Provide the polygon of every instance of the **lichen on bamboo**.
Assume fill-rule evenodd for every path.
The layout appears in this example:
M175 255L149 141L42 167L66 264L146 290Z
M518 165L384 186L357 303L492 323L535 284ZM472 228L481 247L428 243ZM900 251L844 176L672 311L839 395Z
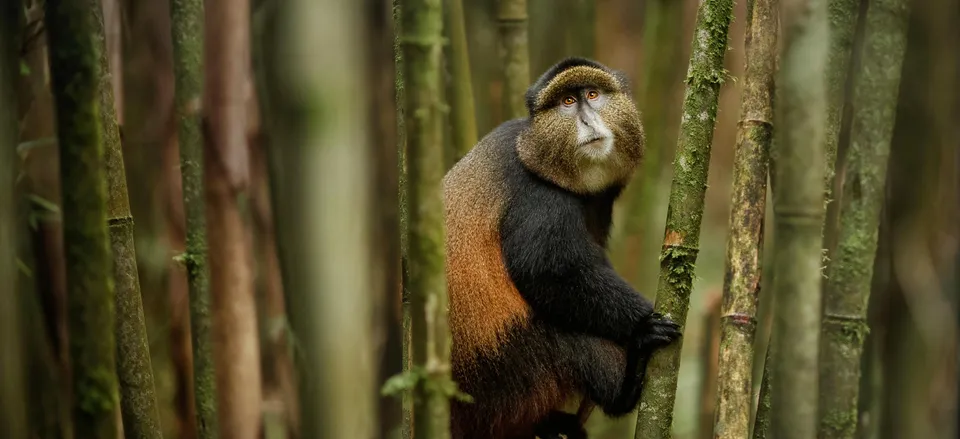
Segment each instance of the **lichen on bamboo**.
M655 310L677 322L681 327L685 325L699 244L699 238L714 126L717 110L720 85L727 74L722 65L727 48L728 30L733 11L733 2L729 0L705 0L699 7L688 73L673 180L667 216ZM682 342L682 338L659 350L653 354L647 366L640 402L636 431L636 437L662 439L670 437Z
M829 266L824 292L823 334L820 347L820 371L821 389L819 401L820 437L826 439L851 439L856 433L862 349L868 330L866 316L876 253L881 206L883 202L887 167L906 41L909 12L908 2L904 0L879 0L872 3L866 13L861 68L854 77L854 108L851 131L851 142L844 161L838 244L833 261Z

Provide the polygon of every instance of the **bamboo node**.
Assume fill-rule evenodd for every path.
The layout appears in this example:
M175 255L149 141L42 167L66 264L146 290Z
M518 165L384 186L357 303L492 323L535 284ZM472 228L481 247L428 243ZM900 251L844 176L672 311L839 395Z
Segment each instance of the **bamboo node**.
M741 313L732 313L721 316L721 320L735 325L740 326L755 327L757 323L755 316L747 314Z
M122 216L124 217L112 218L108 219L108 226L112 228L117 227L128 225L132 225L134 221L132 216Z

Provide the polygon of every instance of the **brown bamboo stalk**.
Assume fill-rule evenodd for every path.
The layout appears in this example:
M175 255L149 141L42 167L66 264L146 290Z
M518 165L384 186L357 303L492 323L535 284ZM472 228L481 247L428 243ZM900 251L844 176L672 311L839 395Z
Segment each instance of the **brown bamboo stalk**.
M747 4L747 18L745 44L745 71L733 174L734 192L731 204L722 307L722 336L719 359L719 383L714 431L714 437L720 439L747 438L751 425L753 351L757 326L757 303L759 299L769 151L773 130L773 99L778 27L778 0L749 0Z
M252 439L259 435L261 412L261 380L258 325L253 293L252 258L246 235L245 223L239 205L239 197L247 195L249 183L248 151L245 132L246 108L244 88L249 61L249 23L248 1L211 0L204 3L204 71L203 110L206 120L203 156L203 181L206 206L212 306L211 313L215 323L212 328L213 353L215 359L218 421L221 437Z

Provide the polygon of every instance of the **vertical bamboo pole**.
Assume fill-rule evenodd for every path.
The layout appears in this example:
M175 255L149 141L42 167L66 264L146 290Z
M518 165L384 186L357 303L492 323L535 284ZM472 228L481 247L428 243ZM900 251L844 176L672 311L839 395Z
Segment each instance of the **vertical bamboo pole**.
M733 2L729 0L705 0L699 7L690 63L688 68L687 85L665 230L655 311L668 317L683 327L686 320L696 260L699 249L699 238L713 133L720 87L725 75L723 60L727 47L728 29L733 13ZM636 438L665 439L671 437L671 432L682 343L681 339L655 352L648 363L641 395L636 430Z
M521 118L528 116L524 98L526 90L530 84L530 61L528 35L528 24L527 0L497 0L498 4L497 14L500 30L501 58L503 73L504 85L502 94L505 107L505 119Z
M726 273L724 280L717 408L713 437L720 439L746 438L749 434L752 399L752 374L753 350L757 326L757 304L759 297L766 198L769 148L773 132L773 97L777 50L778 20L778 0L749 0L747 4L747 18L745 44L745 70L736 150L734 160L733 188L726 255Z
M820 348L820 370L821 388L819 401L820 423L819 437L823 439L852 439L856 431L862 349L867 330L866 315L877 245L877 236L886 177L887 163L895 118L903 59L906 48L909 2L905 0L874 0L867 9L861 66L855 78L854 111L850 146L843 164L838 245L834 261L829 265L824 297L823 331Z
M773 151L773 206L776 242L773 255L775 300L772 367L776 388L771 395L771 435L779 439L812 439L816 437L817 396L818 386L817 366L821 305L820 275L823 213L824 145L827 99L827 82L822 73L827 64L828 30L826 0L783 0L780 14L783 36L782 53L777 87L776 146Z

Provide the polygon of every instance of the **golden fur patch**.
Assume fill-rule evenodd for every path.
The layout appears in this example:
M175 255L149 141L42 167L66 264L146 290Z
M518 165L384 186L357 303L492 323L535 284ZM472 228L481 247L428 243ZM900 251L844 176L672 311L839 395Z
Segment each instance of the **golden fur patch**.
M475 148L452 169L444 179L444 198L447 234L446 247L446 272L449 295L449 319L453 339L452 354L455 363L468 362L476 351L495 353L500 344L499 338L512 323L526 321L530 309L513 284L502 259L498 227L501 214L504 209L506 192L494 167L494 158L484 154L483 148Z

